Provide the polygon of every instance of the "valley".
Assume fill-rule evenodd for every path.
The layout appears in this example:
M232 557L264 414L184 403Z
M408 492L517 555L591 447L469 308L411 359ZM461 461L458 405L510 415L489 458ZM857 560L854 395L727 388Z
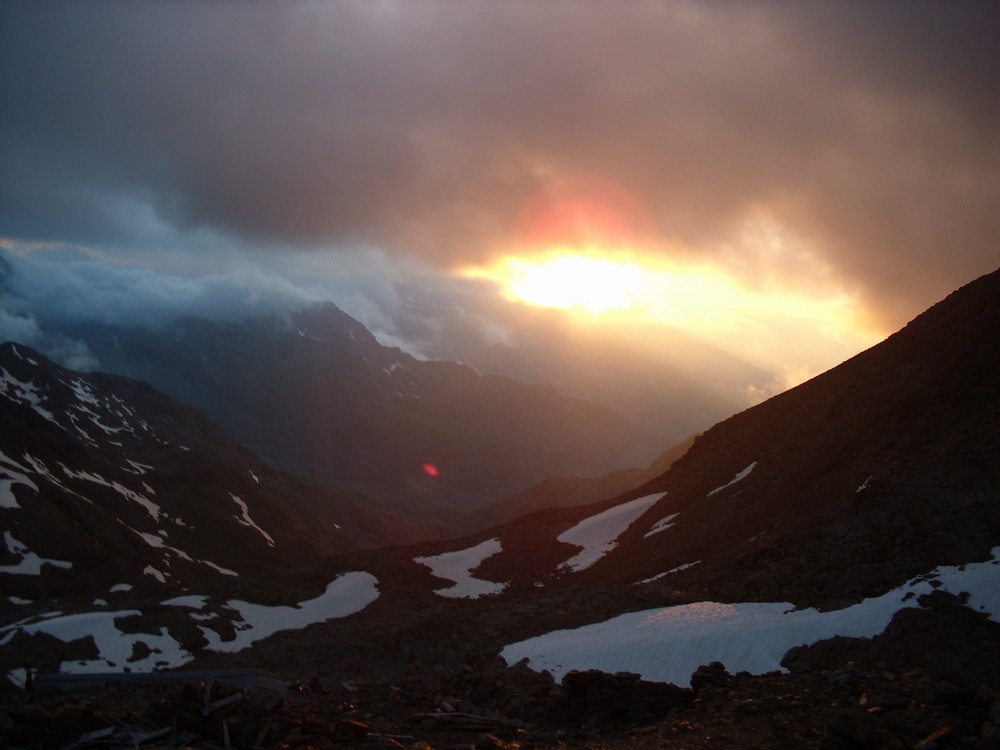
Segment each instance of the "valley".
M380 513L356 487L341 489L279 471L222 433L202 414L133 379L68 371L20 344L5 344L0 353L4 433L0 466L5 621L0 626L0 666L12 690L32 673L141 672L156 669L256 669L308 688L294 701L325 700L324 721L356 720L368 727L363 746L377 746L374 734L420 730L441 744L447 731L407 717L450 708L491 719L497 747L515 747L529 736L535 747L708 746L708 736L724 736L737 747L757 747L765 731L788 747L870 746L922 740L946 726L952 737L991 741L1000 649L1000 377L999 271L964 286L882 343L809 382L722 421L665 459L666 466L593 480L608 495L594 500L584 480L544 482L536 498L575 492L583 504L553 504L455 539L380 545ZM324 728L325 741L348 745ZM89 701L110 699L92 687Z

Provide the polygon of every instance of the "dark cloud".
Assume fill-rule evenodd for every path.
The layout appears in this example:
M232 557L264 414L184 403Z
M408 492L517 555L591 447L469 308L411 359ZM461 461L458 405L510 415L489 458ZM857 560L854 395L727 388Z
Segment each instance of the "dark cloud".
M551 178L581 174L613 182L637 196L674 252L723 256L750 276L767 273L767 261L732 246L747 217L761 212L789 230L843 281L864 293L874 315L894 326L967 279L996 266L1000 187L1000 51L1000 6L993 3L686 3L510 2L176 3L154 2L4 3L0 13L0 231L8 237L144 249L152 236L182 244L186 232L210 230L258 245L351 246L368 243L444 266L485 260L503 246L522 209Z

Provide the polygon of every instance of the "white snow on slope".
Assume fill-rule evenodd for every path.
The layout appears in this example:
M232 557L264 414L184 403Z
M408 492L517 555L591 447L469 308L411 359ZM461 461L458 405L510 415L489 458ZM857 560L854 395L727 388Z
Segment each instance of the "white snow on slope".
M0 573L24 575L40 575L42 566L47 565L67 569L72 568L72 562L42 558L32 552L23 544L14 538L9 531L4 531L4 538L7 549L10 553L21 556L20 562L15 565L0 566Z
M706 496L709 497L731 486L747 477L753 470L757 464L757 461L755 461L738 473L731 481L724 485L718 487L709 492Z
M160 603L165 606L176 606L189 608L199 610L205 608L207 597L203 595L182 595L164 601Z
M0 394L15 402L27 403L41 416L49 421L58 424L52 413L41 406L43 398L39 394L38 388L32 383L20 381L9 373L5 368L0 368Z
M730 604L707 602L631 613L577 629L557 631L506 646L500 654L511 665L526 657L532 670L549 670L558 681L570 669L599 669L609 672L628 671L638 673L647 679L687 686L691 673L700 665L720 660L731 672L746 671L757 674L780 668L780 661L789 649L837 636L870 637L882 633L896 612L906 607L919 607L918 596L932 592L931 578L951 593L970 592L968 606L1000 622L1000 547L995 547L992 561L955 567L943 567L876 598L870 598L843 610L820 612L814 609L795 610L789 603L752 603Z
M13 484L22 484L37 492L38 490L37 486L25 475L8 468L0 466L0 476L5 477L0 479L0 508L15 509L20 507L20 506L12 490Z
M32 623L15 623L0 630L0 643L5 643L18 632L29 634L46 633L66 643L92 636L100 656L94 660L62 662L58 671L64 673L77 673L129 669L136 672L152 671L157 668L167 668L180 666L193 658L176 640L169 635L166 628L161 628L158 634L121 632L114 623L117 618L141 614L137 609L109 612L91 612L51 617ZM151 653L144 657L133 659L133 646L140 643L146 645Z
M435 577L454 581L454 586L434 591L441 596L451 598L467 598L474 599L486 595L494 595L506 589L507 583L500 583L474 578L471 574L484 560L502 551L502 547L499 539L493 538L469 548L433 556L415 558L414 562L427 566Z
M675 525L674 521L679 515L679 513L673 513L658 521L644 536L644 539L661 532Z
M579 553L560 564L558 568L568 568L573 571L581 571L591 566L616 547L618 537L652 505L663 497L663 492L643 497L618 505L582 521L558 536L556 540L584 548Z
M230 493L231 497L241 510L241 516L234 516L238 523L242 525L253 529L260 533L270 547L274 547L275 543L272 537L250 518L247 504L237 495Z
M163 540L167 533L163 530L159 531L164 537L155 534L139 531L126 524L122 524L131 531L142 538L150 547L164 550L167 554L172 554L185 561L204 565L226 575L237 577L239 574L235 571L227 569L207 560L193 558L183 550L169 545ZM147 566L143 573L155 576L162 584L164 575L151 566ZM170 560L165 554L163 561L166 567L170 567Z
M669 570L641 580L638 583L642 584L654 582L671 574L685 570L700 564L700 560L689 563L685 563Z
M343 574L329 584L324 594L294 606L268 606L237 600L229 600L226 606L238 612L243 622L234 622L236 636L233 640L223 641L215 631L203 626L198 626L208 641L207 649L222 652L237 652L279 631L302 629L312 624L347 616L363 609L378 598L377 578L366 572L355 571Z
M60 464L65 474L71 478L82 479L93 483L111 488L128 500L137 504L144 508L154 521L159 521L162 511L159 505L143 495L132 490L115 481L110 482L99 475L83 471L73 471L64 465Z
M56 477L53 473L44 463L30 455L25 454L24 459L30 466L34 472L49 482L68 494L75 496L88 503L93 504L90 500L84 496L68 487Z

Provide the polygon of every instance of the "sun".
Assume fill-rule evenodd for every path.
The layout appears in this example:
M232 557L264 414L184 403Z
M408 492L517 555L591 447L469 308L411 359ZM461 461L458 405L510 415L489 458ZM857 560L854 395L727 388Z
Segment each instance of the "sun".
M490 274L504 278L508 296L532 305L559 308L597 315L614 310L625 311L640 305L647 293L643 269L636 263L619 261L594 254L563 250L556 251L541 259L522 260L513 256L504 260Z

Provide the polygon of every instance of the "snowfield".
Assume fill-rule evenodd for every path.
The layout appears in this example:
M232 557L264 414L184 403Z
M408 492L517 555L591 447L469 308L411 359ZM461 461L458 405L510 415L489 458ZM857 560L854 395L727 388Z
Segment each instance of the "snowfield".
M5 644L19 632L27 634L46 633L65 643L92 636L99 655L96 659L62 662L58 671L65 673L84 673L114 670L140 672L180 666L194 658L162 627L158 633L124 633L116 627L116 619L142 614L137 610L88 612L68 615L53 612L34 623L16 623L0 630L0 645ZM143 657L135 657L133 647L144 643L150 653ZM11 675L14 681L20 675Z
M503 550L499 539L493 538L467 549L444 553L434 556L415 558L414 562L427 566L435 577L453 581L453 586L435 591L438 595L449 598L467 598L474 599L482 596L498 594L506 588L507 584L478 579L470 574L485 560Z
M113 671L145 672L179 667L193 660L194 655L182 647L165 627L159 627L159 633L124 632L117 627L117 619L143 614L138 609L113 611L92 611L65 615L60 612L52 612L14 622L0 628L0 646L5 646L18 635L47 634L67 643L92 636L98 655L95 659L62 661L57 671L64 673L79 673ZM184 595L165 600L161 605L191 609L187 616L194 621L230 620L236 632L235 640L223 641L215 630L198 624L208 643L207 649L222 652L239 651L279 631L302 629L312 624L347 616L363 609L379 596L376 577L366 572L350 572L341 575L329 584L321 596L293 606L267 606L236 600L213 606L206 595ZM24 681L24 670L18 669L8 673L8 679L19 687ZM117 584L110 590L122 592L132 588L126 584Z
M254 643L280 631L302 629L312 624L343 617L359 612L378 598L377 578L366 572L355 571L343 574L330 583L322 595L294 606L268 606L237 600L229 600L226 606L238 613L241 621L233 621L237 634L234 640L223 641L215 631L203 626L198 626L208 641L207 649L222 652L236 652L248 647Z
M575 572L581 571L591 566L616 547L618 537L651 506L663 497L663 492L643 497L618 505L584 520L556 537L558 541L581 547L581 551L558 566L561 569L567 568Z
M919 607L918 597L933 591L932 581L949 593L969 592L968 606L1000 622L1000 547L995 547L992 561L937 569L883 595L838 611L797 610L789 603L753 603L731 604L708 602L630 613L578 629L556 631L506 646L500 654L510 666L526 658L531 669L550 671L557 681L572 669L598 669L609 672L629 671L640 674L644 679L687 685L691 675L700 665L719 660L732 672L746 671L757 674L781 668L780 661L789 649L837 636L871 637L883 632L895 613L906 607Z

